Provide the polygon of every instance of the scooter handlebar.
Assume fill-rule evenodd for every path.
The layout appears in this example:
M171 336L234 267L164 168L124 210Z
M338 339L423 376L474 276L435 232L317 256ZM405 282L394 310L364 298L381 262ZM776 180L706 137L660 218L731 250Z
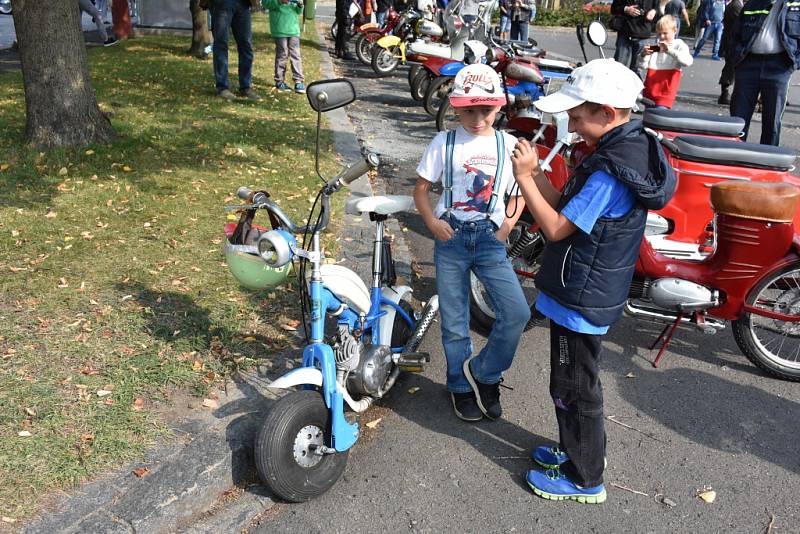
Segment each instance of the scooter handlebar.
M378 155L372 152L367 152L364 156L364 158L351 165L345 169L334 179L334 183L338 183L344 185L348 185L370 170L377 168L380 162Z

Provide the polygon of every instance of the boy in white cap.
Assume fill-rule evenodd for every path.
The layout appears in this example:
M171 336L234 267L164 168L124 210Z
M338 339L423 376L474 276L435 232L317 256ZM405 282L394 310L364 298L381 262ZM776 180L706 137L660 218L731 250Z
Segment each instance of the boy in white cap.
M574 70L559 92L537 100L535 106L546 113L568 112L570 128L596 149L576 169L561 193L554 189L540 169L536 150L525 140L519 140L512 157L514 173L528 207L548 240L535 282L540 291L535 307L550 320L551 369L550 388L559 429L558 447L539 446L532 451L533 460L547 470L529 470L526 480L536 494L554 500L569 499L584 503L602 503L606 498L603 477L606 440L604 426L602 389L599 374L602 337L623 312L643 233L648 209L662 208L673 195L676 179L656 139L646 134L640 121L629 117L643 86L637 75L614 59L598 59Z
M460 126L451 131L439 133L428 146L417 168L418 178L414 191L416 206L425 224L433 235L437 288L440 305L442 338L447 364L447 386L456 416L465 421L479 421L484 415L493 420L502 415L499 390L503 372L510 367L522 332L530 317L530 310L506 252L506 238L523 211L524 204L520 196L514 196L507 207L503 198L512 192L514 178L510 155L517 140L511 135L497 131L493 126L497 113L506 102L500 76L490 66L472 63L458 72L450 99L459 117ZM473 355L469 327L469 302L470 272L474 272L487 290L496 318L485 347L477 355ZM442 180L444 191L433 211L428 196L432 185Z

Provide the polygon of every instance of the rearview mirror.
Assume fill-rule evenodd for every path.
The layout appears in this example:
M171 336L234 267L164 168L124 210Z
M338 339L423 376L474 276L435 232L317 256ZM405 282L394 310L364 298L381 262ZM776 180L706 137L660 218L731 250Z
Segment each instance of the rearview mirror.
M604 25L599 21L593 21L588 25L587 34L588 39L592 45L599 47L604 46L607 41L608 34Z
M318 112L325 112L342 107L354 101L356 96L355 90L353 85L348 79L333 79L331 80L321 80L311 83L307 88L307 96L309 103L314 110Z

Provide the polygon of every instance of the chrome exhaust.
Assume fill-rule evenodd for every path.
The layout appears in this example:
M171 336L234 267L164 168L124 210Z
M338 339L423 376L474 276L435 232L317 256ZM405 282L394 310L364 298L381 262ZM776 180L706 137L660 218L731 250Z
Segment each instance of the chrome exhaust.
M407 353L416 352L425 335L435 319L439 308L438 295L435 295L430 298L423 311L420 318L417 322L415 330L409 340L404 347L401 353Z
M674 323L678 318L677 314L666 310L645 307L637 305L628 300L624 310L625 314L631 317L664 323ZM681 316L681 324L687 323L691 325L706 334L713 334L726 328L726 322L710 317L704 316L703 324L699 324L692 320L692 315L687 316Z

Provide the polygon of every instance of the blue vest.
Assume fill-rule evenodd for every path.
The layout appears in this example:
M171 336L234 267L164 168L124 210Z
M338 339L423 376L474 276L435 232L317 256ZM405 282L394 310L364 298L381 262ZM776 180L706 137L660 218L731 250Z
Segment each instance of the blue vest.
M621 316L628 293L644 231L648 209L660 209L669 201L676 187L676 178L657 140L645 133L640 120L633 120L610 131L601 138L595 151L578 166L566 185L556 210L560 212L585 184L591 174L601 169L614 176L630 188L636 199L634 207L622 218L599 218L589 235L578 229L564 240L548 242L542 256L542 266L535 280L536 286L563 306L575 310L592 323L599 326L610 325Z
M751 0L745 3L735 25L731 43L734 55L735 64L741 62L749 52L763 25L774 3L774 0ZM785 0L778 18L778 34L782 44L793 64L795 70L800 69L800 0Z

